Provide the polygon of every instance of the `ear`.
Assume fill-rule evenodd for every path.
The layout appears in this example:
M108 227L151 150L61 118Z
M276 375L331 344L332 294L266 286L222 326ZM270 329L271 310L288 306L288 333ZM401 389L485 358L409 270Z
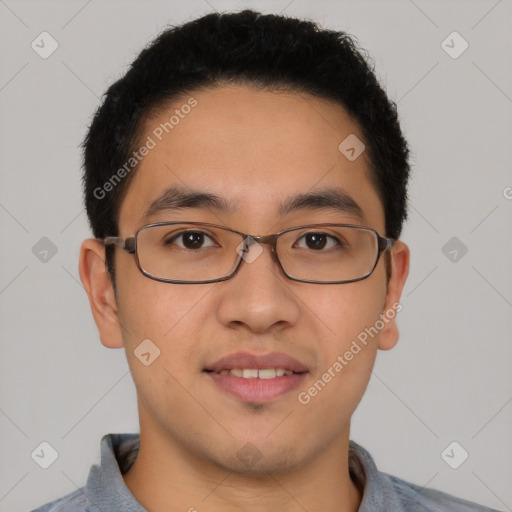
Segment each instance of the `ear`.
M80 278L88 296L92 313L99 332L101 343L108 348L123 348L123 343L122 333L117 312L117 306L110 276L107 270L105 262L105 245L94 239L87 239L82 243L80 251L79 270Z
M390 250L391 268L391 274L387 289L386 298L383 314L386 318L384 318L384 326L380 333L378 348L382 350L388 350L394 347L398 341L399 335L396 318L402 307L399 302L409 271L410 253L408 246L403 242L399 240L395 242Z

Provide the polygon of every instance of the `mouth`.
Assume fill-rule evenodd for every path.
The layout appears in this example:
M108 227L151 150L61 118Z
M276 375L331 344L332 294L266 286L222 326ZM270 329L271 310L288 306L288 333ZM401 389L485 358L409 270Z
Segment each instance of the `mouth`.
M301 384L308 372L308 368L296 359L282 353L272 353L264 355L257 355L244 352L228 355L202 370L216 387L221 391L235 397L243 402L260 403L268 402L291 391Z
M220 375L232 375L246 379L252 379L256 378L261 379L272 379L277 377L281 377L285 375L291 375L295 372L282 368L267 368L263 369L249 368L234 368L232 369L225 369L215 373L217 373Z

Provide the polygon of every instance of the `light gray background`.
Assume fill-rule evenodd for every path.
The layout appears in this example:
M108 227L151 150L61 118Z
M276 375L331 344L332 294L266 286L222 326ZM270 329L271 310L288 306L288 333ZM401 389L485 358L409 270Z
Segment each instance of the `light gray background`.
M371 451L380 469L423 486L427 485L502 510L512 510L512 336L512 175L511 170L512 98L512 5L509 0L453 1L280 1L242 2L218 0L129 2L0 0L0 142L1 156L0 219L3 235L0 255L1 359L2 382L0 402L1 450L0 511L26 511L84 485L90 465L99 461L99 440L104 433L138 431L135 394L123 351L106 349L100 344L77 269L80 242L90 234L82 206L79 144L102 94L150 40L169 23L176 24L213 10L237 10L244 7L314 19L328 27L352 32L374 57L377 71L391 97L397 102L404 129L413 151L410 216L403 237L412 252L411 271L402 299L404 310L400 313L401 341L391 352L380 352L368 390L354 417L351 437ZM44 471L29 456L42 441L48 441L60 454L55 463ZM469 452L469 458L455 471L439 455L454 439ZM44 30L58 41L58 50L45 60L33 51L30 43ZM440 43L455 30L470 44L466 52L454 60L443 50ZM32 252L32 247L43 237L49 237L59 251L44 264ZM468 252L454 264L441 250L453 236L467 246Z

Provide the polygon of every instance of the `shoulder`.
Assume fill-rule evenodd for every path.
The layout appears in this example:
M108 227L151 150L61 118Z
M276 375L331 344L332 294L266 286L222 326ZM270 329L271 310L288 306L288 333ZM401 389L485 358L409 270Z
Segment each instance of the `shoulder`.
M370 453L360 445L350 439L349 450L349 468L352 479L364 490L362 503L360 511L369 512L388 510L392 511L409 512L498 512L499 511L465 500L444 492L414 484L390 474L379 471Z
M465 500L444 492L410 483L395 476L381 473L383 477L387 478L390 484L399 497L405 511L410 512L498 512L496 510Z
M89 504L90 505L84 494L83 489L79 489L71 493L56 500L43 505L31 512L90 512Z

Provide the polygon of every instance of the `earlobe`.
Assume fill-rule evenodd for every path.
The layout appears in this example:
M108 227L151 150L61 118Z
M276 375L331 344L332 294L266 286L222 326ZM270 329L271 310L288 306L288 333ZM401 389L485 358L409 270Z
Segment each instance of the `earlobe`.
M100 339L103 345L109 348L122 348L124 344L117 311L117 306L111 280L105 264L105 246L100 242L94 239L87 239L82 244L80 252L79 269L80 278L87 294L93 316L99 332Z
M378 348L382 350L388 350L394 347L398 341L399 337L399 333L396 318L402 307L399 301L409 272L410 256L410 252L408 247L403 241L397 241L393 246L390 253L391 263L391 276L388 284L385 305L382 313L384 324L380 334Z

